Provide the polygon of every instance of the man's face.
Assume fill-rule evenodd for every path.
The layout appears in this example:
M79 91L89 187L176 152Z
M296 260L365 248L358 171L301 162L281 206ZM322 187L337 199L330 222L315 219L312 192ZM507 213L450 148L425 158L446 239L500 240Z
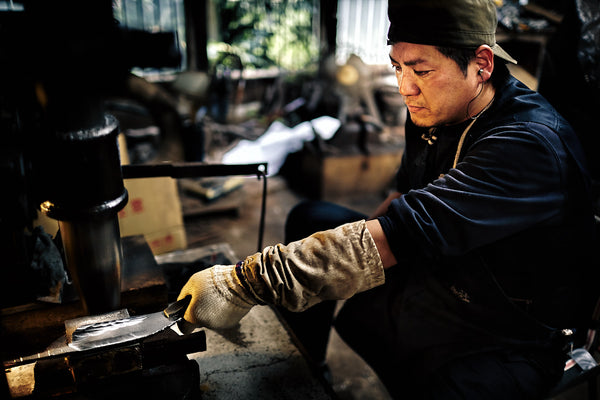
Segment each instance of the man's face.
M455 62L442 54L433 46L398 42L391 47L390 58L398 81L399 91L408 107L411 118L415 125L423 127L429 127L455 124L467 120L467 110L469 102L476 97L479 87L477 76L470 67L466 78L463 73Z

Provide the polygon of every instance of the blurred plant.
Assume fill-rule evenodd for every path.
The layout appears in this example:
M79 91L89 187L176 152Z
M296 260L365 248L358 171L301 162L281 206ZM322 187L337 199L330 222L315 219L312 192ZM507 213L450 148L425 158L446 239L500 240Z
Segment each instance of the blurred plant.
M293 71L305 68L317 62L319 48L314 19L316 6L316 0L212 0L215 8L215 14L219 16L219 40L209 43L209 57L213 63L220 58L223 52L235 53L241 58L244 68L253 69L276 67Z

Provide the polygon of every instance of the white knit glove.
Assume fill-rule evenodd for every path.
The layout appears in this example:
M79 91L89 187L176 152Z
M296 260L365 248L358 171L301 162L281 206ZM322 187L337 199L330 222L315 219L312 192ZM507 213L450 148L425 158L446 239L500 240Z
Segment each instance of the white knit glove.
M178 300L190 294L192 298L184 316L185 320L195 325L213 329L228 328L237 324L250 310L257 302L249 296L237 276L234 265L216 265L194 274L183 287L179 295Z

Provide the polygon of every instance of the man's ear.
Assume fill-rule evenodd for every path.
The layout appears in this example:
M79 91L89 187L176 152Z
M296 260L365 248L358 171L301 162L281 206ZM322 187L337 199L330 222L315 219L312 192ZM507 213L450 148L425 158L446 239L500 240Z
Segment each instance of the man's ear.
M492 73L494 68L494 54L492 49L487 45L481 45L476 49L475 54L474 67L476 70L475 72L481 77L484 82L490 79Z

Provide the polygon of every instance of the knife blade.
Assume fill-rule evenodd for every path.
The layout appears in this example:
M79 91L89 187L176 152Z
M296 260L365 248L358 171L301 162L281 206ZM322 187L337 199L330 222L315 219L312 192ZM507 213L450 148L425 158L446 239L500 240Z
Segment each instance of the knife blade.
M73 353L83 353L139 340L151 336L168 328L179 321L183 316L192 297L188 296L171 304L164 310L150 314L90 323L79 326L72 332L70 341L48 349L42 352L3 362L5 369L14 367L45 359L67 356Z

